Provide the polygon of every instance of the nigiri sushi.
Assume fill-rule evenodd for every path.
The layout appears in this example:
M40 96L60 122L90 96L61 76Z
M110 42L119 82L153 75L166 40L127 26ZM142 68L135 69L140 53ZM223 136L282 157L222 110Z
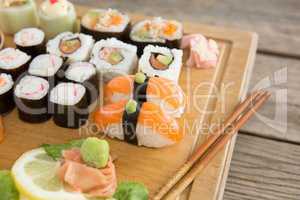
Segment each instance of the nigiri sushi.
M95 112L94 119L98 126L99 130L110 137L119 139L135 145L156 148L160 148L178 143L184 137L176 120L161 110L161 108L155 104L150 102L138 103L133 100L129 101L120 101L117 103L106 105Z
M120 76L113 79L105 86L104 93L106 103L115 103L121 100L128 100L132 98L139 102L143 102L147 101L158 105L168 114L174 117L179 117L183 114L185 106L185 97L184 93L179 85L172 81L168 79L161 77L148 77L142 73L138 73L134 77L133 75L125 76Z

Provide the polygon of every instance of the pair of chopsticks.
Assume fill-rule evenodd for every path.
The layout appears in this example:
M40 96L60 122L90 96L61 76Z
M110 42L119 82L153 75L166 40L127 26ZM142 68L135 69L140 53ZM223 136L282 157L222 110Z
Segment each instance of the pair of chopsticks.
M238 131L256 112L268 99L272 95L266 91L256 91L247 97L246 100L239 104L234 112L226 119L224 123L212 133L211 133L207 139L203 144L198 147L188 160L167 183L166 185L161 188L159 192L155 195L154 200L159 200L163 198L169 200L173 200L178 196L191 184L194 179L209 163L217 154L230 140Z

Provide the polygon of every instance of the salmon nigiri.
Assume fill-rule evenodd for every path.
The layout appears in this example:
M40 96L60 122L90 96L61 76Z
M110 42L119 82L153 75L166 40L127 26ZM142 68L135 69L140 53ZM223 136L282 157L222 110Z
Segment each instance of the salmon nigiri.
M99 125L99 129L110 137L120 139L132 144L149 147L158 148L171 145L177 143L182 139L183 135L176 120L163 111L158 105L151 102L138 103L133 100L128 101L124 100L116 103L106 105L97 111L94 116L95 122Z
M132 98L138 101L146 101L154 103L158 105L166 112L170 115L174 117L179 117L183 114L185 105L185 96L182 90L179 85L172 81L168 79L161 77L147 77L142 73L138 73L134 76L131 75L127 76L120 76L113 79L106 85L104 90L106 103L115 103L121 100L128 100Z

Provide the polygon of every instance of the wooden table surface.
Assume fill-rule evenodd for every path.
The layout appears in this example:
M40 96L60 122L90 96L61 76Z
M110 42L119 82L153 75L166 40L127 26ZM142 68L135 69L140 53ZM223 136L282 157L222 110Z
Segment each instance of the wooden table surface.
M250 89L266 86L274 91L273 97L257 116L242 129L238 137L224 196L225 200L282 200L300 200L300 135L299 131L300 125L300 97L298 93L300 89L300 4L299 0L220 0L153 0L149 1L141 0L74 0L72 2L101 7L111 7L131 12L139 12L148 15L157 15L195 22L238 28L258 32L260 39L256 62L251 82ZM196 190L195 197L201 197L201 193Z

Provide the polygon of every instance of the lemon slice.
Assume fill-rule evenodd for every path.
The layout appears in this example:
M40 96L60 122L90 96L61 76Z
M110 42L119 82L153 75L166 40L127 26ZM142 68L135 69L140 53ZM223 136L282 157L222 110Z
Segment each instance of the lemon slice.
M20 192L26 199L35 200L88 200L82 193L66 191L63 186L56 174L60 163L54 160L46 154L46 152L41 148L39 148L28 152L22 155L15 163L12 169L12 175L17 187Z

